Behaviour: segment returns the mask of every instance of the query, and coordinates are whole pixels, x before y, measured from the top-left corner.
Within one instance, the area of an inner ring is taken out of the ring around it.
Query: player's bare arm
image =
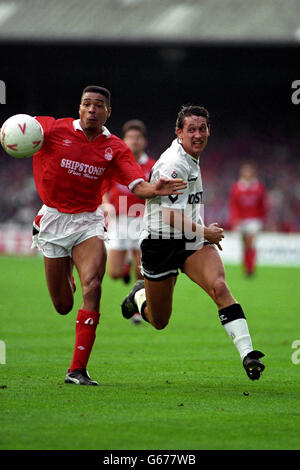
[[[211,243],[216,244],[220,251],[222,248],[220,242],[224,237],[223,232],[224,232],[223,228],[219,227],[218,223],[211,223],[208,227],[198,224],[194,222],[190,218],[185,216],[184,211],[179,209],[169,209],[165,207],[162,207],[162,214],[163,222],[171,226],[180,230],[187,235],[193,235],[203,237]]]
[[[183,190],[187,187],[187,183],[181,179],[176,179],[160,178],[154,185],[144,181],[139,183],[134,187],[133,191],[138,197],[145,198],[151,198],[157,196],[162,196],[182,194],[182,190]]]

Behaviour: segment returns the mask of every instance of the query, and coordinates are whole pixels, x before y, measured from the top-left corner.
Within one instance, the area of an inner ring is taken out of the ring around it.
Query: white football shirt
[[[154,165],[152,169],[150,182],[155,183],[160,177],[175,178],[181,178],[187,182],[187,187],[181,195],[159,196],[146,200],[146,204],[143,222],[143,228],[140,238],[141,241],[150,234],[152,238],[182,238],[182,231],[164,223],[162,219],[162,207],[184,210],[185,216],[197,224],[204,225],[202,214],[203,210],[202,199],[202,195],[203,191],[201,173],[198,159],[197,159],[186,153],[178,139],[175,139],[170,146],[160,157]]]

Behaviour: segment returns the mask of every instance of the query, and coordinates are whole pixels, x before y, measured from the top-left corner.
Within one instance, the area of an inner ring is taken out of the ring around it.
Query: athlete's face
[[[176,128],[177,135],[180,140],[185,151],[190,155],[196,158],[198,158],[201,153],[204,149],[207,143],[207,140],[210,133],[206,118],[201,116],[193,116],[195,115],[185,117],[184,122],[183,129]]]
[[[133,153],[136,158],[139,158],[146,148],[147,142],[142,133],[137,129],[131,129],[126,132],[126,133],[123,139],[125,143],[126,143]]]
[[[93,92],[86,92],[82,97],[79,109],[80,122],[82,127],[84,130],[101,129],[103,125],[109,117],[111,113],[111,108],[107,106],[105,97],[101,94]]]
[[[240,172],[240,177],[247,180],[251,180],[251,179],[255,178],[256,174],[255,169],[252,165],[248,164],[245,164],[241,167]]]

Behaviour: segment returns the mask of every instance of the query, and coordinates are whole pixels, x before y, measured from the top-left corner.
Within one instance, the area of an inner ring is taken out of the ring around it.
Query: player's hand
[[[154,184],[154,189],[157,195],[163,196],[168,195],[173,195],[182,194],[182,190],[186,189],[188,183],[181,179],[170,179],[163,177],[162,177]]]
[[[220,243],[224,237],[223,233],[224,229],[220,227],[218,223],[212,223],[207,227],[205,228],[204,233],[205,238],[210,242],[214,244],[218,247],[218,249],[222,251],[222,247],[221,247]]]

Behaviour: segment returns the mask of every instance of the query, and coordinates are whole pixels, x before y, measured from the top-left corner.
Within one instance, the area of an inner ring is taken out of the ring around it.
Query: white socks
[[[138,307],[139,312],[141,313],[141,308],[143,304],[146,300],[145,288],[144,288],[137,291],[134,296],[134,299]]]
[[[253,350],[252,343],[247,323],[242,307],[237,303],[236,303],[229,306],[219,310],[219,315],[221,322],[229,336],[232,338],[234,344],[238,350],[242,361],[249,352]]]
[[[249,352],[253,350],[252,343],[246,319],[241,318],[232,321],[223,325],[226,331],[231,338],[239,353],[242,361]]]

